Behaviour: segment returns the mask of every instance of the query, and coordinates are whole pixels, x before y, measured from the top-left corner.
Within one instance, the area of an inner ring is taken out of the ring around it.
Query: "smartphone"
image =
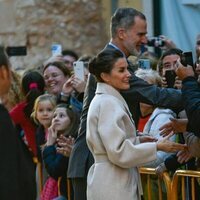
[[[165,70],[165,75],[166,81],[168,86],[166,87],[170,88],[174,88],[175,78],[176,78],[176,74],[174,70],[167,70],[166,72]]]
[[[62,55],[62,45],[60,44],[52,44],[51,48],[52,56]]]
[[[85,80],[84,71],[84,62],[82,61],[77,61],[73,63],[74,74],[75,76],[76,77],[84,81]]]
[[[26,56],[27,54],[27,50],[26,46],[9,46],[7,47],[6,48],[6,52],[9,57],[14,56]]]
[[[150,69],[151,68],[150,64],[150,60],[148,59],[139,59],[138,62],[138,67],[142,69]]]
[[[193,67],[193,57],[192,52],[184,52],[183,54],[182,52],[180,63],[181,61],[182,65],[187,67],[187,65],[189,65]]]

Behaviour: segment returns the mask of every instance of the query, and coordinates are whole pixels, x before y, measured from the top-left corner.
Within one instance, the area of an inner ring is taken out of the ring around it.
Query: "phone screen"
[[[62,55],[62,45],[58,44],[52,44],[51,48],[52,56]]]

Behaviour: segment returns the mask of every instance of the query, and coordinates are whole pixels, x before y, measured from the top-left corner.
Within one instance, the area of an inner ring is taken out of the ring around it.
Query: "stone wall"
[[[58,43],[62,44],[63,48],[73,49],[80,55],[87,53],[88,54],[95,54],[104,47],[109,38],[108,34],[105,30],[105,21],[102,17],[102,7],[101,0],[0,0],[0,22],[1,26],[0,31],[0,43],[2,43],[6,46],[11,46],[26,45],[28,49],[28,55],[23,57],[12,57],[11,60],[13,68],[26,68],[37,67],[46,59],[51,55],[51,43]]]

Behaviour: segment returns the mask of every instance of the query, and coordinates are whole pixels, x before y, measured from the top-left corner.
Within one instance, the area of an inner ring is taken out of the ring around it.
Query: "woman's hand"
[[[62,90],[62,92],[66,95],[70,96],[72,92],[74,89],[72,83],[72,77],[70,77],[64,84]]]
[[[152,142],[156,142],[159,141],[155,138],[151,136],[149,136],[143,135],[145,136],[141,136],[139,137],[140,143]]]
[[[67,157],[69,157],[70,154],[74,143],[74,138],[70,136],[68,137],[64,137],[66,136],[61,135],[57,140],[58,147],[57,148],[56,147],[57,153],[59,153]]]
[[[169,135],[165,137],[162,139],[158,140],[157,145],[157,150],[161,151],[174,153],[178,151],[184,150],[188,147],[184,144],[181,144],[170,141],[169,138],[174,134],[169,134]]]
[[[86,81],[84,81],[78,78],[73,75],[72,78],[71,83],[73,88],[79,93],[83,93],[85,90],[86,85]]]

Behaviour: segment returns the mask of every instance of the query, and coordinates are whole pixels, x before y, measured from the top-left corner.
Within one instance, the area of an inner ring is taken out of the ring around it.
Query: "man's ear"
[[[123,28],[119,28],[117,32],[118,33],[118,37],[121,39],[123,39],[125,35],[125,29]]]

